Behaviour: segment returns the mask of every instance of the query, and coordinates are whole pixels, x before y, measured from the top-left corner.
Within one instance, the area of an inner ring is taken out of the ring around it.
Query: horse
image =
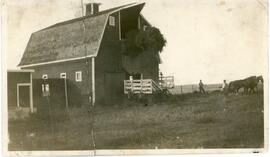
[[[261,75],[256,78],[258,79],[256,80],[261,81],[262,85],[264,82],[262,75]]]
[[[228,92],[237,93],[238,93],[240,88],[244,87],[244,81],[242,80],[234,80],[236,81],[231,81],[229,84],[228,90],[230,91]]]
[[[251,76],[243,80],[244,82],[244,87],[247,94],[255,93],[255,88],[257,88],[257,86],[260,80],[263,84],[263,77],[261,76],[256,77],[258,76]]]

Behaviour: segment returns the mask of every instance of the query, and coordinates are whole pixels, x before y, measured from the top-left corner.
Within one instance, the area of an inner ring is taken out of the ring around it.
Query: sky
[[[263,0],[161,0],[83,0],[83,3],[94,2],[102,3],[100,10],[135,2],[146,2],[145,6],[141,12],[153,26],[158,27],[168,42],[161,55],[162,61],[160,68],[164,75],[174,75],[176,84],[187,84],[198,83],[200,79],[205,83],[221,83],[224,79],[229,80],[241,79],[253,75],[262,75],[266,77],[268,64],[267,55],[267,11],[266,9],[267,3]],[[7,44],[6,61],[8,69],[15,69],[19,63],[31,34],[31,33],[59,22],[75,18],[81,16],[81,0],[7,0]]]

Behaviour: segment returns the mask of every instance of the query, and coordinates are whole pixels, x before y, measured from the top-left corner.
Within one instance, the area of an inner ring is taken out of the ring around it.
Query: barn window
[[[148,26],[146,25],[144,25],[143,28],[144,32],[146,30]]]
[[[48,79],[48,75],[47,74],[43,74],[45,75],[42,75],[42,79]]]
[[[82,72],[81,71],[77,71],[75,74],[75,78],[76,82],[81,82],[82,80]]]
[[[60,73],[60,78],[62,78],[66,79],[66,73]]]
[[[115,17],[111,16],[109,16],[109,25],[114,26],[115,26]]]

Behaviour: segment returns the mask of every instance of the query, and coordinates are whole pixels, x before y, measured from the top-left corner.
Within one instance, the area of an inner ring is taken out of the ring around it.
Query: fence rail
[[[163,90],[158,86],[159,85],[152,80],[150,79],[143,79],[141,80],[124,80],[124,92],[125,94],[129,94],[129,92],[137,94],[141,93],[146,94],[151,94],[156,91],[161,90]]]
[[[159,84],[161,87],[162,88],[168,88],[166,89],[170,88],[174,88],[174,76],[160,76],[159,79]]]

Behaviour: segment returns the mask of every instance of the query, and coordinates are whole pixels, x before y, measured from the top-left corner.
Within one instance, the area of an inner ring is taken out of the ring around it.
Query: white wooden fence
[[[159,79],[159,84],[163,89],[166,88],[167,89],[174,88],[174,76],[160,76]]]
[[[154,92],[162,90],[156,82],[151,79],[142,79],[140,80],[124,80],[124,93],[127,94],[132,93],[137,94],[141,93],[146,94],[153,94]]]

